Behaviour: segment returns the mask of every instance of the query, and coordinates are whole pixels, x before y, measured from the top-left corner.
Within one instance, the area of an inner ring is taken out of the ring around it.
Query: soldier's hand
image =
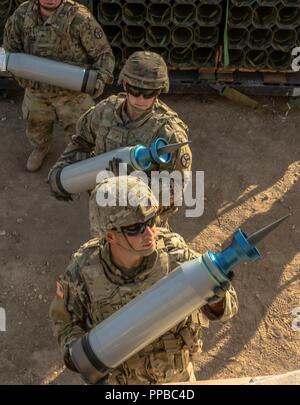
[[[212,305],[218,303],[219,303],[224,300],[226,293],[230,288],[231,286],[231,282],[229,281],[225,281],[218,286],[214,288],[214,295],[207,300],[208,305]],[[230,280],[232,280],[233,276],[233,272],[230,272],[228,276],[229,276]]]
[[[94,92],[92,96],[95,100],[96,99],[101,96],[104,90],[105,84],[101,79],[97,79],[95,86],[95,88]]]

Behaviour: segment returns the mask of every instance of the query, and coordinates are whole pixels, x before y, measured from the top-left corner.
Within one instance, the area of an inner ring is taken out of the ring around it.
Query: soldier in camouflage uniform
[[[21,52],[97,70],[98,74],[96,88],[93,97],[86,94],[64,89],[38,82],[21,79],[17,79],[20,85],[26,89],[22,109],[24,118],[27,122],[27,135],[34,148],[27,162],[27,170],[32,171],[38,170],[48,152],[52,135],[54,122],[58,120],[62,124],[68,142],[74,133],[78,118],[94,104],[93,99],[101,95],[106,83],[111,83],[113,78],[114,58],[111,48],[101,27],[85,6],[79,4],[71,0],[29,0],[20,5],[6,23],[4,35],[4,48],[10,52]]]
[[[57,281],[57,292],[50,308],[50,314],[66,366],[72,370],[76,371],[69,354],[70,347],[76,340],[184,262],[195,258],[200,255],[189,248],[181,236],[166,229],[156,227],[158,203],[148,186],[135,176],[122,176],[108,179],[98,185],[91,195],[91,218],[98,230],[98,237],[87,242],[74,254],[65,274]],[[209,320],[227,320],[237,312],[237,297],[234,289],[229,282],[216,289],[215,295],[208,304],[193,313],[166,333],[115,369],[111,369],[105,378],[99,383],[108,384],[149,384],[185,381],[194,381],[192,354],[201,352],[201,327],[208,327]],[[99,206],[96,201],[98,190],[108,196],[114,193],[119,197],[138,202],[127,206]]]
[[[91,156],[92,152],[97,155],[122,147],[142,144],[148,146],[156,139],[160,137],[171,143],[188,141],[187,127],[174,111],[158,99],[159,93],[169,91],[169,80],[167,67],[161,56],[152,52],[139,51],[134,53],[126,62],[119,76],[119,84],[123,84],[126,93],[111,96],[94,106],[82,116],[78,122],[76,135],[72,137],[72,141],[68,146],[56,164],[51,171],[60,169],[67,165]],[[182,173],[191,170],[192,158],[190,147],[186,145],[177,152],[170,163],[161,167],[157,165],[151,170],[165,170],[169,171],[178,170]],[[69,197],[60,192],[57,196],[60,200]],[[173,208],[163,210],[170,213]]]

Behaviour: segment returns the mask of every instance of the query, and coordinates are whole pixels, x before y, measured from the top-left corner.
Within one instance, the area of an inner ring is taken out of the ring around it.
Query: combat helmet
[[[96,186],[91,195],[90,202],[90,221],[94,233],[103,238],[109,230],[115,229],[120,231],[122,227],[133,225],[137,223],[143,223],[157,214],[158,208],[158,202],[151,190],[140,178],[133,176],[122,176],[118,177],[113,177],[106,179]]]
[[[169,89],[169,80],[167,66],[163,58],[156,53],[148,51],[137,51],[129,57],[121,71],[119,77],[118,84],[120,84],[124,81],[133,86],[146,89],[161,89],[161,92],[167,93]]]

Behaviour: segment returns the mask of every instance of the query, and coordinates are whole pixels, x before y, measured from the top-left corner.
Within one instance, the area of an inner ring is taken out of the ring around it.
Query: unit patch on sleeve
[[[100,39],[101,39],[103,35],[103,31],[99,28],[97,28],[99,27],[95,28],[94,33],[95,38]]]

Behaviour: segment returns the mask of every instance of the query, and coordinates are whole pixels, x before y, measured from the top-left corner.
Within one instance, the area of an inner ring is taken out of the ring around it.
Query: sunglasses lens
[[[136,225],[126,228],[123,229],[126,234],[130,236],[134,236],[139,234],[142,233],[143,233],[144,229],[141,228],[144,228],[144,224],[136,224]]]
[[[151,90],[135,88],[134,87],[127,84],[126,87],[127,92],[133,96],[135,97],[139,97],[141,94],[146,99],[151,98],[157,95],[158,94],[158,90]]]
[[[154,226],[155,222],[155,217],[150,219],[144,223],[135,224],[135,225],[124,228],[123,227],[123,232],[129,236],[135,236],[139,234],[143,234],[147,226],[148,226],[151,228]]]
[[[153,91],[152,91],[148,93],[144,92],[142,93],[144,98],[147,99],[154,97],[157,95],[157,91],[155,90]]]

